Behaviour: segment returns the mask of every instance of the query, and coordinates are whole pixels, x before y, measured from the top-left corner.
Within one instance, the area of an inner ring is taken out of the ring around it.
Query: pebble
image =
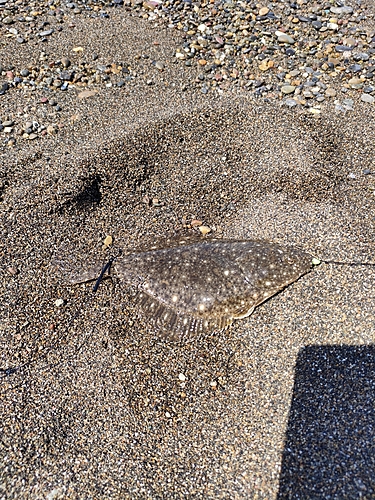
[[[38,33],[39,36],[42,37],[50,36],[54,31],[53,29],[49,30],[48,30]]]
[[[284,102],[285,105],[291,108],[296,106],[297,105],[297,101],[294,99],[289,99],[291,98],[287,99]]]
[[[281,87],[281,92],[284,94],[289,94],[294,92],[296,87],[293,85],[286,85]]]
[[[96,90],[85,90],[81,92],[76,96],[80,99],[84,99],[90,97],[91,97],[97,94],[99,92]]]
[[[68,68],[71,64],[71,62],[68,58],[64,57],[61,60],[61,64],[62,64],[64,68]]]
[[[60,299],[62,298],[58,299],[55,301],[55,305],[56,307],[60,307],[64,305],[65,302],[64,299]]]
[[[27,43],[32,39],[40,44],[65,25],[73,28],[75,15],[102,17],[110,17],[110,10],[103,10],[108,6],[125,7],[150,20],[180,31],[183,41],[175,53],[176,62],[182,61],[188,67],[199,67],[203,74],[203,80],[195,76],[180,88],[185,91],[190,85],[206,95],[214,89],[224,92],[234,87],[261,97],[273,96],[276,87],[282,95],[294,94],[302,97],[283,102],[286,106],[304,105],[307,98],[310,107],[340,93],[361,97],[375,76],[375,32],[361,23],[366,19],[359,1],[351,7],[339,1],[316,4],[307,0],[292,2],[255,3],[226,1],[194,3],[190,0],[167,2],[156,0],[101,0],[101,7],[91,0],[65,1],[62,5],[56,0],[30,9],[16,1],[17,9],[4,10],[2,22],[7,32],[15,37],[18,43]],[[27,70],[15,68],[7,72],[6,81],[0,83],[0,95],[16,87],[34,90],[47,87],[53,92],[68,89],[70,81],[74,85],[91,80],[90,88],[78,93],[79,98],[89,97],[97,87],[122,87],[131,83],[136,84],[134,70],[123,79],[111,79],[120,71],[128,71],[127,67],[117,70],[118,65],[110,61],[100,69],[74,59],[87,50],[78,45],[72,49],[72,58],[62,57],[58,63],[43,52],[42,60],[47,67]],[[305,86],[304,73],[311,75],[319,73],[318,79],[327,86],[315,89]],[[165,69],[165,63],[155,60],[154,65],[160,72]],[[98,54],[88,54],[87,60],[96,61]],[[300,71],[300,75],[288,76],[295,70]],[[263,73],[266,81],[259,85],[254,83],[262,80]],[[0,0],[0,7],[6,4],[5,0]],[[9,39],[5,38],[5,51]],[[370,103],[371,97],[362,99]],[[44,16],[48,16],[48,22],[44,22]],[[154,81],[147,80],[147,86]],[[28,23],[26,32],[24,21]]]
[[[364,94],[361,95],[361,100],[364,102],[372,104],[375,100],[375,96],[374,98],[372,95],[364,93]]]
[[[184,382],[185,380],[186,382],[186,376],[182,373],[180,373],[178,377],[180,381]]]
[[[352,111],[353,109],[354,101],[351,99],[344,99],[342,103],[343,107],[347,110],[348,110]]]
[[[58,126],[55,124],[51,124],[53,125],[48,125],[46,130],[48,135],[55,135],[58,131]]]
[[[281,43],[294,44],[295,42],[295,40],[290,36],[285,33],[284,33],[277,31],[275,33],[278,38],[278,42]]]
[[[18,270],[18,269],[12,266],[11,266],[7,268],[7,272],[12,276],[13,276],[17,275],[19,271]]]
[[[157,61],[154,63],[155,69],[156,67],[159,71],[163,71],[165,67],[164,63],[160,62],[161,61]]]

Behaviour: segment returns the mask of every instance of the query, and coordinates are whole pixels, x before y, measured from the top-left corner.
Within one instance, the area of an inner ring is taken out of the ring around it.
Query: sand
[[[107,61],[133,59],[143,52],[166,63],[162,73],[140,58],[137,85],[99,90],[95,96],[78,100],[76,90],[63,95],[59,133],[1,148],[1,259],[0,498],[216,498],[375,498],[375,468],[373,434],[375,304],[374,215],[375,176],[363,172],[374,169],[374,110],[358,101],[353,112],[335,114],[333,106],[318,116],[281,107],[277,101],[256,100],[239,92],[216,96],[181,90],[189,70],[170,62],[179,34],[152,26],[119,10],[113,17],[110,31],[98,20],[78,23],[75,29],[49,41],[48,52],[62,58],[69,47],[82,46]],[[172,342],[159,338],[138,315],[131,294],[118,280],[103,282],[95,296],[90,285],[69,285],[67,278],[76,270],[106,261],[109,252],[102,249],[106,235],[112,235],[114,248],[126,251],[164,235],[182,231],[193,220],[200,220],[226,238],[260,238],[300,247],[323,260],[349,264],[323,264],[256,309],[251,317],[236,322],[230,329],[197,342]],[[1,98],[2,115],[21,113],[26,104],[41,109],[39,91],[23,96],[21,92],[10,92]],[[22,44],[17,49],[21,61],[37,60],[38,54]]]

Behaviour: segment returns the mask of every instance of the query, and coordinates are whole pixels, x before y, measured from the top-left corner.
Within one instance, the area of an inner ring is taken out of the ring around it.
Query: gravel
[[[373,406],[375,383],[373,374],[374,314],[374,119],[372,61],[372,5],[319,4],[312,14],[313,3],[252,5],[230,4],[172,4],[115,2],[116,8],[104,3],[22,3],[1,1],[0,211],[1,215],[0,348],[0,498],[309,498],[370,498],[374,497]],[[132,287],[125,288],[116,279],[103,281],[94,296],[91,284],[71,285],[68,279],[82,269],[99,268],[120,248],[126,251],[146,245],[168,234],[209,232],[206,237],[257,238],[301,247],[323,263],[228,330],[194,342],[173,343],[158,337],[138,312]],[[283,27],[296,43],[283,46],[274,33]],[[247,34],[239,28],[238,12],[249,16]],[[203,48],[187,58],[185,49],[198,44]],[[21,45],[9,28],[14,28],[26,41]],[[54,29],[44,43],[37,33]],[[354,75],[349,67],[355,63],[364,68]],[[313,13],[320,28],[307,21]],[[219,66],[213,59],[227,53]],[[281,87],[296,87],[284,95]],[[336,51],[338,44],[353,50]]]

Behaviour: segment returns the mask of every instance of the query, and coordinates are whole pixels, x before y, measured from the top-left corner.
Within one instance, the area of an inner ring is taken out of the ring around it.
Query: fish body
[[[185,238],[154,247],[142,252],[128,254],[114,263],[115,274],[126,283],[139,286],[138,298],[140,307],[146,317],[156,325],[164,334],[174,337],[199,334],[225,328],[231,324],[233,320],[249,316],[257,306],[309,271],[312,266],[312,256],[302,250],[262,241]]]

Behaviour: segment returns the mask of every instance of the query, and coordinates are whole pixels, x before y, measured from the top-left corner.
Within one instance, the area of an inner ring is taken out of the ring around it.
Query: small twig
[[[101,272],[98,278],[95,283],[93,290],[94,294],[98,289],[100,284],[104,276],[108,269],[108,274],[110,271],[110,269],[114,261],[118,258],[121,253],[121,251],[119,251],[118,255],[114,257],[111,257],[107,263],[106,263]]]

